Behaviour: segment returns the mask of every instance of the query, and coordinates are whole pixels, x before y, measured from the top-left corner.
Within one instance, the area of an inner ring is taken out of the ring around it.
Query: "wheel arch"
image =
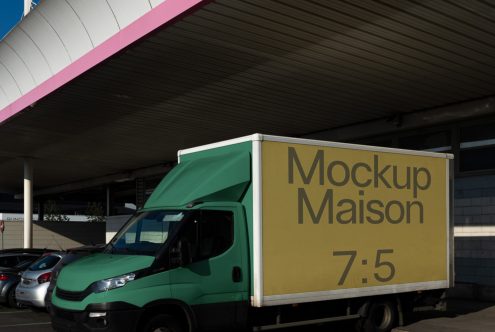
[[[179,300],[170,299],[168,300],[156,300],[148,303],[143,307],[144,311],[140,319],[138,326],[139,327],[143,326],[144,322],[151,317],[156,315],[165,313],[173,315],[175,317],[177,317],[184,326],[186,331],[193,332],[197,330],[197,321],[193,311],[190,306],[183,302]]]

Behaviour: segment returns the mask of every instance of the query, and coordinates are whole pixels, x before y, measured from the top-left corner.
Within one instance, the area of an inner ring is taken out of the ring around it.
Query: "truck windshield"
[[[158,250],[174,232],[182,221],[186,219],[190,212],[186,211],[165,211],[152,211],[140,213],[132,218],[117,234],[107,246],[105,249],[105,253],[122,254],[132,254],[149,255],[154,256]]]

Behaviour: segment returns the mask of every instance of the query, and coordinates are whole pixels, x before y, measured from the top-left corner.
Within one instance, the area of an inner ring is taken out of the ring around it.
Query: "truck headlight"
[[[112,289],[119,288],[124,286],[130,281],[134,280],[136,276],[134,273],[129,273],[124,275],[118,276],[113,278],[105,279],[98,281],[94,284],[93,291],[97,293],[107,291]]]

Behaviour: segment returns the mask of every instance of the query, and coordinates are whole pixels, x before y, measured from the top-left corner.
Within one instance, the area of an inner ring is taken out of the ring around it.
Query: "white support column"
[[[32,248],[33,243],[32,234],[33,203],[33,175],[32,160],[26,158],[24,161],[24,248]]]

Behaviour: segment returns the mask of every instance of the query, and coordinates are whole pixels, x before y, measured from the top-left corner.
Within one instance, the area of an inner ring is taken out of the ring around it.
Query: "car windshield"
[[[61,259],[59,256],[53,255],[48,255],[39,259],[31,265],[29,266],[28,270],[33,271],[37,271],[50,269],[54,267],[59,261]]]
[[[24,270],[37,258],[35,257],[30,257],[30,258],[19,263],[14,267],[17,269]]]
[[[174,232],[179,224],[187,218],[190,212],[186,211],[150,211],[141,213],[133,217],[117,234],[107,246],[105,250],[106,253],[123,254],[137,254],[154,256],[158,250]]]
[[[12,267],[18,264],[19,262],[18,257],[13,255],[9,256],[6,256],[0,257],[0,266],[3,267]]]

